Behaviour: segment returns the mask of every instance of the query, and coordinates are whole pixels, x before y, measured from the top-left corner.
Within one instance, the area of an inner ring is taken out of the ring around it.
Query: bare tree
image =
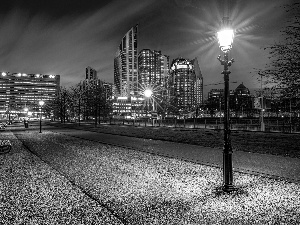
[[[299,93],[300,87],[300,3],[294,3],[294,4],[283,6],[286,10],[287,15],[286,27],[281,31],[282,35],[282,40],[277,42],[271,46],[264,48],[269,50],[269,58],[271,61],[265,69],[259,71],[259,74],[267,78],[267,83],[275,84],[271,87],[274,89],[281,90],[281,97],[299,98],[300,92]]]

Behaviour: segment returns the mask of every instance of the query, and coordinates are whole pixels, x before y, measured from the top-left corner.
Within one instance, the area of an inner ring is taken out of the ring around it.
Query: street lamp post
[[[230,135],[230,127],[229,120],[230,122],[229,99],[229,75],[230,73],[229,68],[234,60],[228,60],[228,54],[232,47],[233,37],[234,37],[234,33],[232,29],[222,29],[218,34],[219,43],[220,47],[224,54],[224,58],[223,60],[219,54],[218,59],[224,67],[222,73],[224,76],[224,86],[225,84],[224,91],[224,136],[223,159],[223,191],[228,192],[235,190],[233,183],[232,159],[232,149]],[[228,18],[222,20],[228,24]]]
[[[42,106],[44,105],[44,101],[42,100],[39,101],[40,109],[40,133],[42,133],[41,129],[42,127]]]
[[[144,95],[147,99],[148,106],[146,107],[148,107],[148,111],[149,111],[150,99],[153,93],[152,90],[148,89],[147,88],[144,92]],[[152,120],[152,125],[154,125],[154,120]],[[152,109],[152,113],[154,110],[155,109]],[[152,103],[154,104],[154,102]],[[154,107],[154,105],[152,106]]]
[[[260,90],[261,88],[260,92],[261,100],[261,131],[265,131],[264,115],[264,107],[265,109],[264,105],[265,104],[264,102],[264,98],[262,88],[262,79],[263,75],[262,74],[258,74],[261,76],[261,85]]]
[[[26,107],[25,106],[24,110],[26,117],[24,119],[24,124],[25,128],[28,128],[28,120],[27,122],[28,118],[28,108]]]

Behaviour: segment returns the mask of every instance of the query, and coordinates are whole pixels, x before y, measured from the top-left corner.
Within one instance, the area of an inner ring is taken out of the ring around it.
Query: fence
[[[178,128],[195,129],[199,128],[210,129],[223,129],[224,126],[222,118],[206,118],[188,119],[186,120],[173,118],[175,119],[164,119],[160,120],[144,119],[135,119],[137,120],[129,119],[111,119],[103,121],[102,122],[113,124],[124,125],[151,127],[169,127]],[[296,133],[300,133],[300,120],[295,120],[290,122],[282,119],[273,119],[264,120],[265,124],[265,132],[273,132]],[[261,131],[261,126],[260,122],[258,118],[250,119],[246,119],[232,118],[230,121],[230,126],[231,130]]]

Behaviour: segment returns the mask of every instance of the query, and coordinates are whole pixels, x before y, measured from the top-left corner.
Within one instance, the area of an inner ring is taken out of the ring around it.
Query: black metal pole
[[[80,97],[79,99],[79,111],[78,109],[79,113],[78,119],[79,125],[80,127],[80,112],[81,114],[80,109]]]
[[[41,106],[40,115],[40,132],[38,133],[42,133],[41,129],[42,125],[41,121],[42,119],[42,108]]]
[[[218,58],[222,65],[224,65],[224,70],[222,73],[224,76],[224,137],[223,158],[223,191],[228,192],[235,190],[235,188],[233,185],[233,180],[232,159],[232,150],[230,134],[230,120],[229,99],[229,76],[230,72],[228,68],[232,64],[233,60],[229,61],[228,58],[228,52],[224,52],[224,60],[220,60],[220,55]]]

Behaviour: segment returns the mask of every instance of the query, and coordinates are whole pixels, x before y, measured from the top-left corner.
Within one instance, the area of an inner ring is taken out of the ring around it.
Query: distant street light
[[[153,93],[151,89],[147,89],[144,91],[144,95],[147,99],[148,106],[148,110],[149,112],[150,98],[152,97]],[[148,115],[148,112],[147,113]]]
[[[26,117],[24,117],[24,124],[25,128],[28,128],[28,120],[27,122],[28,118],[28,109],[29,108],[25,107],[24,110]]]
[[[151,97],[153,93],[152,90],[148,89],[147,88],[144,92],[145,97],[150,98]]]
[[[230,73],[229,68],[234,61],[232,58],[229,62],[228,58],[228,54],[232,47],[233,40],[234,34],[233,30],[226,28],[217,33],[220,48],[224,54],[224,58],[223,60],[219,54],[218,59],[224,67],[222,74],[224,74],[224,86],[225,84],[224,91],[224,137],[223,160],[223,191],[228,192],[235,190],[233,183],[232,160],[232,151],[230,135],[230,128],[229,123],[230,119],[229,102],[229,75]],[[227,26],[229,23],[228,17],[223,17],[223,25]]]
[[[25,106],[24,111],[27,118],[28,116],[28,108],[26,107]]]
[[[42,106],[44,105],[44,101],[42,100],[39,101],[40,109],[40,133],[42,133],[41,129],[42,127],[42,122],[41,124],[42,120]]]

